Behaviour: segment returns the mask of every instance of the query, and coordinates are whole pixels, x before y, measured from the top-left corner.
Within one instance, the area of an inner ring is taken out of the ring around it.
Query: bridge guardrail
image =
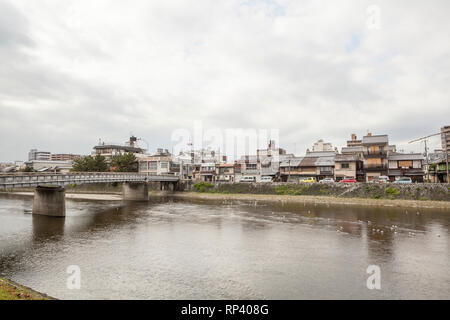
[[[160,181],[177,182],[179,178],[173,175],[157,175],[138,173],[131,173],[89,172],[76,172],[72,173],[29,173],[7,174],[0,174],[0,189],[26,187],[30,187],[45,184],[65,185],[75,183],[81,183],[85,184],[90,183],[132,182],[137,181],[143,182]]]

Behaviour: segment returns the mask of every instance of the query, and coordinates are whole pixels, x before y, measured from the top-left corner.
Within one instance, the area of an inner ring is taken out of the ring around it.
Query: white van
[[[272,182],[273,178],[270,176],[262,176],[260,182],[263,183],[268,183]]]
[[[240,182],[256,182],[256,178],[253,176],[244,176],[246,177],[242,177],[240,180]]]

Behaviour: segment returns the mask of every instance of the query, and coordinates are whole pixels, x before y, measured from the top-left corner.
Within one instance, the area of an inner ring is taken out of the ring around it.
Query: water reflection
[[[38,215],[32,215],[33,237],[33,242],[39,243],[51,240],[57,241],[61,239],[64,234],[65,218],[60,218],[50,217]]]
[[[25,209],[31,206],[31,198],[0,197],[0,272],[15,280],[60,298],[157,298],[242,299],[263,298],[279,299],[324,298],[448,298],[450,279],[446,271],[450,269],[450,218],[448,210],[420,210],[303,203],[184,200],[172,198],[154,198],[148,203],[130,203],[103,201],[68,200],[66,219],[29,215]],[[383,290],[375,292],[365,288],[366,269],[369,264],[379,264],[383,273]],[[82,270],[84,284],[81,290],[69,291],[65,286],[67,265],[78,264]]]

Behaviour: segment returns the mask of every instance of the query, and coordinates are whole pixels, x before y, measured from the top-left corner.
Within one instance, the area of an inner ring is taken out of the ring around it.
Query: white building
[[[314,143],[313,150],[313,152],[320,152],[329,151],[333,151],[333,148],[331,143],[327,143],[322,140],[324,139],[321,139]]]
[[[50,160],[51,156],[51,153],[46,151],[40,151],[36,149],[31,149],[28,154],[28,159],[29,161],[36,160]]]

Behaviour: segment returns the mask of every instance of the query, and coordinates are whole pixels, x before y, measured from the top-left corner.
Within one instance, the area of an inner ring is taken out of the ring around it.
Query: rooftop
[[[350,153],[363,152],[364,150],[363,146],[353,146],[349,147],[342,147],[341,153],[342,151],[343,155],[345,153]]]
[[[143,149],[135,147],[119,145],[107,144],[109,145],[100,145],[94,146],[95,151],[96,150],[109,149],[117,149],[122,150],[127,152],[131,152],[140,153],[144,151]]]
[[[333,156],[327,157],[318,157],[316,161],[315,160],[315,165],[318,166],[334,166],[335,156],[334,154]]]
[[[342,162],[351,161],[355,161],[359,160],[357,156],[356,155],[348,154],[340,154],[335,156],[335,162]]]
[[[229,163],[227,164],[220,164],[219,167],[234,167],[235,165],[231,163],[232,164]]]
[[[306,158],[315,157],[333,157],[337,154],[333,151],[314,151],[310,152],[307,152],[305,156]]]
[[[370,136],[364,136],[362,142],[364,144],[371,144],[388,143],[388,135],[372,135]]]
[[[280,167],[287,167],[292,166],[290,167],[295,167],[299,166],[302,161],[305,158],[301,157],[297,157],[286,160],[285,160],[280,163]]]
[[[394,160],[392,161],[401,160],[424,160],[424,156],[420,153],[409,153],[404,154],[396,153],[388,156],[388,160]]]

